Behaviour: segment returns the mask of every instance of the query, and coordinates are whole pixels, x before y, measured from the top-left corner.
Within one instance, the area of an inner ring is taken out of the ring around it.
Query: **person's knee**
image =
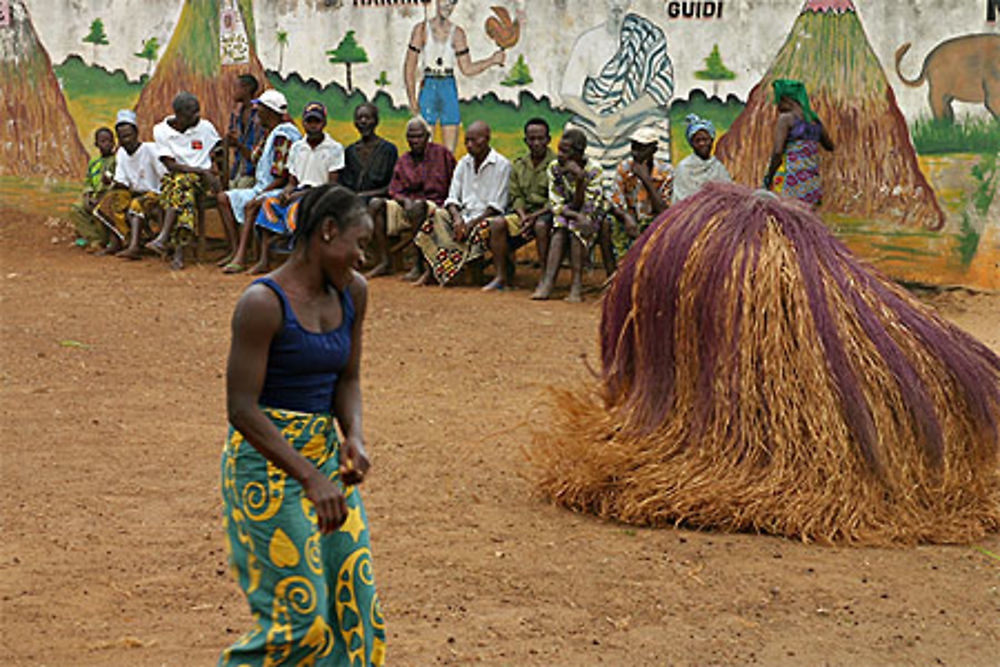
[[[491,236],[495,233],[499,235],[505,233],[507,226],[506,219],[502,217],[496,217],[489,220],[489,228]]]
[[[534,231],[536,237],[540,237],[547,236],[549,232],[549,221],[539,218],[535,220],[533,227]]]

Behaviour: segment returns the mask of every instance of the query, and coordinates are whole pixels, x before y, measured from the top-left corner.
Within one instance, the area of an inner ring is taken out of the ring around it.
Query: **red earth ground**
[[[540,400],[549,385],[572,381],[586,372],[581,356],[595,357],[598,300],[592,292],[584,305],[529,301],[527,289],[487,296],[469,288],[412,288],[386,277],[372,282],[364,364],[365,422],[374,467],[364,491],[372,526],[376,573],[389,631],[389,660],[394,665],[908,664],[995,665],[1000,651],[1000,541],[996,534],[971,546],[928,546],[906,549],[827,548],[766,536],[665,529],[635,529],[558,509],[532,494],[522,452],[533,424],[545,423]],[[207,264],[173,274],[155,260],[130,263],[87,255],[68,246],[67,230],[44,217],[0,209],[0,408],[3,418],[0,499],[2,506],[0,663],[7,665],[207,665],[251,623],[246,603],[228,573],[220,518],[219,459],[225,428],[223,375],[231,309],[248,278],[226,277]],[[1000,352],[1000,296],[959,291],[926,296],[947,316]]]

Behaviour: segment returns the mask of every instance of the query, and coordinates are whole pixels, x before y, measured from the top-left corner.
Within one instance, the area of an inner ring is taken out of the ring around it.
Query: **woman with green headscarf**
[[[796,198],[817,208],[822,200],[822,187],[819,168],[820,147],[829,151],[834,150],[834,145],[815,112],[811,108],[805,87],[801,81],[783,79],[773,81],[774,99],[780,113],[775,128],[774,146],[764,183],[765,188],[791,198]]]

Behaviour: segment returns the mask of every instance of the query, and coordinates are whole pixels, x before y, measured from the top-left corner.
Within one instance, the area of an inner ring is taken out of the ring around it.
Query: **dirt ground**
[[[594,364],[599,307],[593,293],[585,305],[531,302],[525,289],[491,296],[466,288],[411,288],[389,278],[372,283],[364,363],[365,424],[374,466],[364,492],[372,527],[376,574],[387,622],[391,665],[913,664],[996,665],[1000,646],[1000,541],[995,535],[973,546],[900,549],[824,548],[771,537],[677,530],[638,530],[557,509],[536,497],[522,475],[530,421],[545,418],[537,403],[547,386],[580,377],[585,353]],[[135,263],[92,257],[67,246],[65,231],[46,225],[45,217],[0,210],[0,406],[3,418],[0,484],[4,531],[0,549],[0,663],[7,665],[210,665],[220,650],[251,625],[247,605],[228,573],[220,518],[219,457],[225,431],[223,374],[231,309],[247,278],[222,276],[210,266],[194,266],[179,274],[152,260]],[[951,319],[1000,351],[1000,296],[959,291],[927,296]]]

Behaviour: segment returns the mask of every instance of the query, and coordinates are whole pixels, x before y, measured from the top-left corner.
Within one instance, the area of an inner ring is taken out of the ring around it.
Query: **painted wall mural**
[[[575,126],[587,133],[591,154],[611,169],[628,151],[628,136],[639,127],[653,126],[660,137],[660,156],[675,163],[691,152],[684,138],[684,116],[693,112],[713,120],[719,131],[718,154],[738,181],[758,185],[765,173],[776,114],[769,84],[776,78],[801,78],[837,149],[820,163],[826,191],[821,215],[853,249],[901,281],[1000,288],[1000,0],[715,0],[273,0],[0,0],[0,195],[59,186],[71,193],[96,127],[111,124],[117,108],[136,108],[144,132],[168,113],[173,93],[188,88],[202,99],[203,114],[224,131],[235,77],[248,71],[286,94],[293,110],[316,98],[331,108],[330,133],[345,144],[353,140],[352,110],[360,101],[373,101],[381,110],[383,135],[405,147],[403,124],[413,112],[436,124],[438,139],[462,153],[462,126],[480,118],[494,128],[494,146],[511,158],[522,150],[521,127],[526,118],[542,115],[555,127]]]

